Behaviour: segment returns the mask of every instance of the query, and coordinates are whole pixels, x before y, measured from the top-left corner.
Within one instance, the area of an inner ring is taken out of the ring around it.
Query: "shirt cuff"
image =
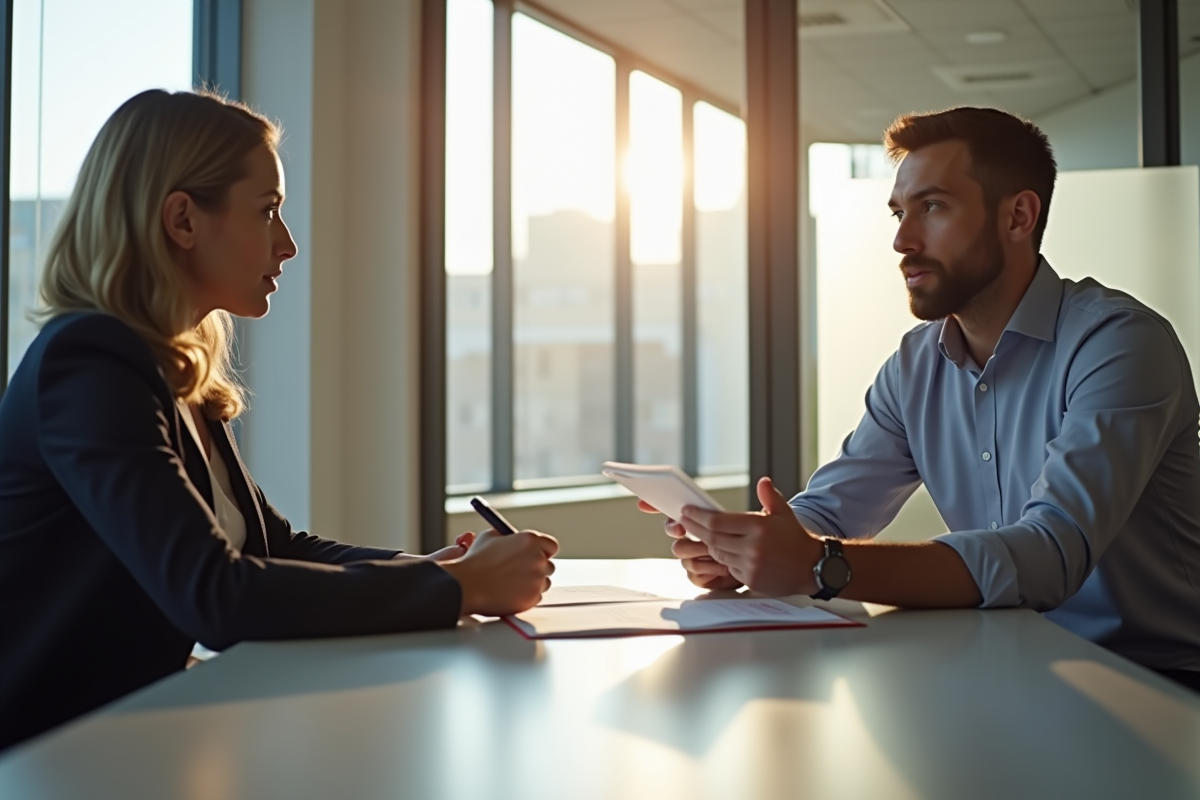
[[[829,532],[816,519],[805,514],[793,507],[793,512],[797,519],[804,528],[813,533],[823,537],[828,537],[841,538],[838,534]]]
[[[952,532],[935,537],[932,541],[939,541],[953,548],[963,560],[972,576],[983,598],[980,608],[1020,606],[1020,597],[1017,570],[1001,533],[997,531],[976,530]]]

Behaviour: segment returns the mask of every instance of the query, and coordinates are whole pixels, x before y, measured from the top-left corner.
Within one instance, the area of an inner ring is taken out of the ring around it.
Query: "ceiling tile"
[[[1028,21],[1028,17],[1018,4],[1012,0],[986,0],[982,2],[975,0],[893,0],[888,4],[914,28],[920,30],[936,30],[948,28],[987,28]]]
[[[739,10],[727,10],[715,9],[713,10],[699,10],[694,12],[694,16],[705,24],[716,33],[727,37],[732,41],[740,43],[744,40],[744,13]]]
[[[1101,15],[1114,15],[1121,14],[1133,18],[1137,17],[1127,0],[1021,0],[1021,6],[1037,20],[1049,20],[1063,18],[1086,18]]]

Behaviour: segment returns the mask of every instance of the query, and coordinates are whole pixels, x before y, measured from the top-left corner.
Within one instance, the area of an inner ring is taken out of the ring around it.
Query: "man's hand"
[[[686,532],[682,524],[667,517],[664,526],[665,533],[675,540],[672,545],[672,553],[681,560],[691,582],[697,586],[710,591],[736,589],[743,585],[741,581],[731,576],[728,569],[714,560],[705,544],[690,538],[686,538]],[[639,499],[637,508],[646,513],[659,513],[656,509]]]
[[[754,591],[777,596],[815,593],[818,589],[812,569],[825,552],[820,541],[805,530],[795,516],[787,501],[768,478],[763,477],[755,488],[764,510],[757,513],[735,513],[717,512],[690,506],[683,510],[682,527],[701,541],[692,545],[703,547],[730,579],[746,584]],[[676,548],[689,540],[678,539]],[[692,553],[696,548],[686,547],[685,552]],[[695,573],[685,562],[691,576]]]

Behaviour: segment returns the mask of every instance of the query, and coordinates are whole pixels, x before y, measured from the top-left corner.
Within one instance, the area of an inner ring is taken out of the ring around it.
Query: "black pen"
[[[481,497],[477,496],[470,499],[470,503],[476,512],[493,528],[503,535],[510,535],[518,532],[502,515],[493,508]]]

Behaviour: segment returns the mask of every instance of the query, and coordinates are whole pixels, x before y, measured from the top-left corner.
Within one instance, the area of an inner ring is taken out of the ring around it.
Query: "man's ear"
[[[1009,202],[1010,208],[1005,233],[1010,242],[1016,243],[1031,239],[1042,213],[1042,203],[1037,194],[1031,190],[1023,190],[1015,195]]]
[[[194,201],[186,192],[177,190],[169,194],[163,202],[161,215],[163,227],[170,241],[181,249],[190,250],[196,246],[196,216],[198,209]]]

